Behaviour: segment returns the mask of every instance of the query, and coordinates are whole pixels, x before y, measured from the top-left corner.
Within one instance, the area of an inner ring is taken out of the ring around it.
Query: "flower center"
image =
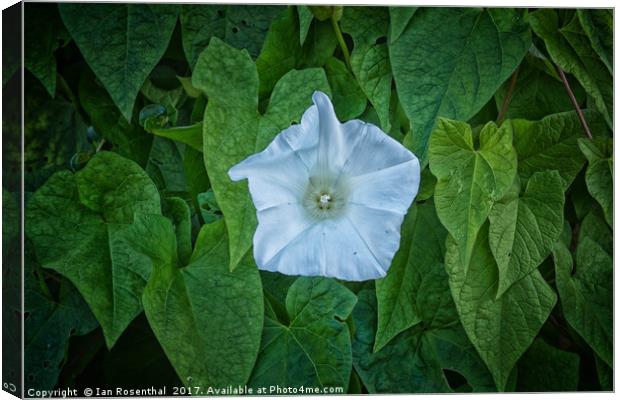
[[[303,203],[304,207],[310,216],[318,219],[335,218],[341,214],[346,205],[346,199],[348,192],[344,179],[339,179],[339,177],[335,177],[331,174],[320,174],[322,175],[310,177],[304,196]]]

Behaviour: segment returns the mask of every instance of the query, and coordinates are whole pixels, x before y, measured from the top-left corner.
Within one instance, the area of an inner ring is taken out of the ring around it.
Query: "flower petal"
[[[353,120],[343,124],[343,131],[348,132],[348,137],[350,150],[346,162],[342,167],[342,173],[352,176],[357,176],[384,169],[416,159],[417,171],[419,175],[419,164],[414,154],[397,141],[390,137],[375,125],[357,120]]]
[[[346,217],[350,222],[356,232],[366,245],[374,258],[384,271],[387,271],[391,264],[393,258],[400,245],[400,230],[405,214],[363,206],[353,205],[348,205]]]
[[[351,189],[348,200],[348,204],[354,204],[361,205],[377,209],[390,211],[405,215],[418,191],[420,180],[420,166],[416,157],[411,160],[383,169],[350,178],[349,182]]]
[[[335,220],[325,220],[311,226],[300,233],[297,237],[284,247],[270,260],[264,264],[258,262],[259,268],[290,275],[298,275],[313,276],[318,275],[352,281],[360,281],[379,278],[385,276],[389,263],[381,264],[364,238],[364,233],[360,232],[346,217]],[[385,258],[384,252],[380,251],[381,258]]]
[[[261,210],[257,212],[258,226],[253,239],[254,250],[253,251],[255,260],[260,269],[266,269],[272,271],[278,270],[265,268],[275,256],[292,242],[294,241],[315,224],[315,221],[309,219],[305,210],[298,204],[286,204]]]
[[[338,120],[329,97],[323,93],[318,91],[313,94],[313,100],[318,110],[320,126],[319,131],[319,146],[317,158],[317,166],[351,176],[355,176],[390,167],[416,158],[411,152],[376,126],[359,120],[352,120],[342,124]]]
[[[251,156],[229,169],[229,175],[232,180],[236,181],[247,178],[249,179],[249,189],[256,209],[261,210],[283,204],[292,203],[297,203],[302,199],[309,177],[308,167],[302,156],[308,159],[311,158],[302,152],[315,152],[316,147],[303,142],[304,138],[311,136],[304,134],[302,125],[295,125],[280,133],[267,147],[264,151]]]

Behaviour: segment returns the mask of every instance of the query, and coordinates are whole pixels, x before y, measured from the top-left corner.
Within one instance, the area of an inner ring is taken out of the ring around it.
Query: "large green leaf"
[[[446,274],[441,264],[433,263],[425,263],[418,266],[419,274],[422,278],[416,284],[417,300],[420,311],[421,323],[399,334],[379,351],[372,353],[377,323],[377,306],[372,287],[361,290],[358,295],[359,301],[353,312],[353,316],[356,329],[353,342],[354,366],[369,393],[414,393],[445,392],[465,390],[472,391],[490,391],[494,389],[493,379],[463,330],[450,295]],[[446,371],[453,371],[461,375],[464,379],[463,387],[455,388],[450,386]]]
[[[333,56],[332,58],[328,59],[325,65],[326,74],[333,93],[333,103],[336,114],[340,120],[345,121],[358,117],[365,111],[367,102],[366,97],[354,77],[343,62]]]
[[[429,137],[438,117],[466,120],[475,115],[488,101],[519,64],[530,46],[531,36],[522,17],[523,11],[516,9],[497,9],[421,8],[416,11],[409,24],[400,37],[389,45],[390,60],[398,94],[406,114],[411,121],[414,134],[415,153],[425,159]]]
[[[389,7],[390,21],[390,43],[391,43],[397,40],[406,28],[414,14],[418,9],[418,7],[406,7],[393,6]]]
[[[533,174],[528,181],[525,191],[521,196],[503,200],[494,204],[489,215],[490,224],[489,231],[489,244],[499,269],[499,279],[497,297],[501,296],[511,285],[528,275],[541,264],[551,252],[563,228],[564,197],[563,182],[557,171],[547,171]]]
[[[591,96],[597,109],[603,116],[608,125],[611,126],[613,105],[613,89],[611,73],[592,48],[588,37],[583,30],[576,14],[566,26],[562,26],[556,11],[551,9],[543,9],[529,14],[528,19],[533,30],[543,41],[552,59],[559,67],[575,76],[584,88],[587,94]]]
[[[610,226],[613,226],[613,141],[609,139],[596,138],[595,140],[579,139],[579,146],[582,152],[588,160],[588,165],[585,175],[585,179],[588,191],[601,206],[604,212],[605,219]]]
[[[384,7],[345,7],[341,23],[343,31],[351,35],[354,43],[354,48],[351,54],[351,67],[362,89],[375,109],[379,118],[381,128],[388,133],[390,129],[390,101],[392,81],[392,73],[388,51],[387,40],[389,20],[388,10]]]
[[[577,139],[583,136],[583,131],[578,118],[575,112],[567,112],[547,116],[539,121],[511,120],[504,121],[504,125],[512,125],[514,144],[518,158],[518,173],[522,180],[529,179],[533,173],[548,170],[558,170],[565,183],[563,188],[567,189],[583,166],[585,160],[577,144]],[[605,129],[604,123],[596,114],[587,112],[585,115],[593,132]]]
[[[579,378],[579,370],[580,358],[578,354],[560,350],[548,344],[540,338],[535,340],[532,345],[519,361],[518,366],[518,390],[526,392],[547,392],[576,391]]]
[[[493,377],[498,390],[505,390],[508,378],[517,361],[532,343],[556,303],[556,296],[554,292],[544,280],[538,271],[533,272],[511,286],[500,298],[496,298],[499,277],[497,267],[488,243],[488,224],[480,230],[473,250],[470,262],[466,264],[461,261],[458,244],[452,237],[448,237],[445,261],[448,274],[450,287],[461,321],[469,338],[488,367]]]
[[[125,328],[142,310],[140,297],[151,270],[151,261],[135,252],[128,243],[131,239],[149,235],[149,225],[139,218],[134,221],[134,214],[160,214],[160,199],[155,185],[138,165],[114,153],[100,152],[93,157],[86,167],[74,175],[66,171],[57,172],[32,196],[27,209],[27,234],[34,244],[37,257],[43,267],[51,268],[68,278],[77,288],[88,304],[102,327],[108,347],[112,347]]]
[[[102,82],[112,99],[127,121],[131,120],[134,103],[140,89],[148,76],[165,52],[177,20],[178,5],[153,4],[92,4],[65,3],[58,5],[64,23],[88,64]]]
[[[183,159],[178,144],[171,140],[161,137],[155,137],[152,144],[145,170],[151,178],[161,193],[165,195],[183,195],[188,191],[184,168],[183,167]]]
[[[81,106],[89,117],[92,125],[99,136],[107,142],[112,145],[113,150],[125,157],[129,158],[141,165],[146,165],[153,138],[140,127],[135,119],[129,122],[122,115],[104,88],[96,82],[95,76],[90,71],[82,74],[79,85],[79,98]]]
[[[228,249],[224,221],[203,226],[198,236],[194,250],[188,265],[182,268],[177,267],[176,240],[172,226],[168,220],[159,217],[142,250],[154,260],[153,273],[144,291],[143,299],[146,315],[157,338],[182,381],[192,385],[204,387],[210,386],[217,387],[244,385],[250,375],[259,349],[263,319],[263,303],[260,277],[257,269],[249,257],[243,260],[234,272],[229,271]]]
[[[193,77],[193,85],[205,92],[210,99],[205,112],[203,133],[205,163],[218,204],[226,217],[230,246],[230,268],[234,268],[251,246],[256,223],[255,209],[249,195],[246,181],[233,183],[226,173],[230,168],[250,155],[261,151],[281,131],[290,126],[292,122],[299,122],[303,113],[311,104],[311,95],[316,89],[329,93],[329,87],[323,69],[292,70],[282,77],[274,89],[266,112],[262,116],[258,110],[258,76],[256,68],[247,52],[234,49],[215,37],[199,58]]]
[[[592,47],[596,52],[611,74],[613,74],[613,10],[609,9],[578,9],[576,12],[582,27],[589,39]]]
[[[529,120],[539,120],[548,115],[573,110],[573,106],[567,93],[561,81],[553,77],[531,63],[522,63],[505,118],[521,118]],[[507,81],[498,91],[495,96],[496,104],[499,110],[502,106],[509,89],[511,82]],[[580,85],[574,83],[571,87],[578,102],[582,103],[585,99],[585,93]]]
[[[386,277],[376,281],[376,292],[378,308],[376,335],[374,342],[374,352],[378,351],[382,348],[399,333],[421,321],[422,310],[426,305],[427,300],[420,292],[420,287],[427,285],[432,286],[439,283],[430,278],[437,278],[426,272],[430,265],[439,270],[442,269],[445,250],[446,231],[439,221],[432,203],[413,206],[406,217],[402,227],[401,246],[396,254]]]
[[[434,198],[438,216],[442,223],[456,240],[464,263],[468,264],[478,231],[488,216],[493,201],[500,199],[513,182],[517,167],[515,150],[512,146],[512,130],[507,123],[498,128],[494,123],[489,123],[483,127],[479,135],[479,149],[475,149],[472,131],[468,124],[441,118],[431,138],[429,152],[430,170],[438,178]]]
[[[35,272],[39,268],[34,258],[27,248],[25,260],[24,283],[24,312],[28,314],[24,318],[24,354],[26,381],[26,387],[38,390],[50,390],[55,386],[65,360],[70,337],[87,334],[98,326],[97,322],[87,305],[73,285],[63,278],[59,286],[57,298],[52,297],[51,293],[43,279],[37,279],[39,271]],[[18,293],[10,293],[18,296]]]
[[[352,360],[349,330],[343,321],[349,316],[356,302],[356,296],[343,286],[331,279],[316,277],[300,277],[289,288],[285,305],[289,323],[284,323],[278,320],[272,310],[267,309],[260,353],[249,384],[253,386],[266,387],[277,385],[284,387],[294,386],[329,387],[341,387],[346,391],[352,366]]]
[[[580,230],[579,241],[575,255],[575,267],[569,250],[561,243],[556,244],[553,255],[556,269],[556,283],[564,315],[569,324],[577,331],[607,365],[612,366],[613,352],[613,262],[608,243],[601,240],[609,241],[612,236],[610,230],[602,220],[589,213]],[[588,225],[596,225],[594,230],[602,232],[606,237],[596,237],[600,234],[589,232]]]
[[[69,36],[60,18],[56,4],[31,4],[25,4],[24,25],[24,65],[39,79],[46,89],[50,96],[54,97],[56,89],[56,78],[57,65],[54,53],[58,48],[69,40]]]
[[[299,30],[300,45],[304,46],[303,45],[307,37],[312,21],[314,17],[313,14],[308,6],[301,5],[297,5],[296,7],[298,15],[300,29]]]
[[[303,47],[297,39],[300,34],[300,25],[295,7],[290,6],[287,11],[274,21],[270,27],[260,54],[256,60],[256,67],[260,78],[259,83],[259,94],[261,99],[267,98],[280,78],[293,69],[301,69],[307,67],[322,67],[332,55],[337,45],[337,40],[334,34],[333,29],[329,21],[320,21],[314,19],[309,28]]]
[[[25,81],[25,88],[27,94],[24,99],[25,110],[24,117],[24,148],[22,153],[20,140],[5,140],[6,149],[3,156],[8,160],[14,159],[14,165],[21,167],[14,173],[4,173],[5,187],[18,187],[20,183],[22,160],[24,164],[24,187],[26,191],[34,191],[44,183],[54,172],[65,169],[71,164],[72,157],[77,153],[85,152],[93,149],[87,138],[87,126],[73,103],[58,98],[54,99],[50,98],[41,84],[34,78],[26,74]],[[5,135],[9,133],[9,128],[5,126]]]
[[[284,11],[285,7],[279,6],[251,5],[219,5],[197,4],[184,4],[181,9],[180,18],[182,30],[183,49],[190,66],[194,67],[199,55],[207,46],[212,37],[218,37],[233,47],[246,49],[254,59],[258,56],[271,22]]]

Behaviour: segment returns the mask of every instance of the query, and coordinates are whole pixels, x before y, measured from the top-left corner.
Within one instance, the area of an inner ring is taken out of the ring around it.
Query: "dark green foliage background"
[[[190,386],[197,395],[210,386],[339,386],[349,393],[612,390],[613,151],[612,130],[612,10],[439,8],[82,4],[25,4],[26,316],[26,389]],[[403,223],[401,245],[387,276],[374,282],[351,283],[324,278],[300,278],[258,271],[250,250],[257,219],[245,183],[233,184],[225,173],[232,165],[265,147],[279,131],[300,120],[316,89],[330,94],[340,120],[357,118],[376,124],[419,156],[423,168],[420,192]],[[9,217],[16,215],[17,193],[4,189],[4,247],[17,232]],[[594,138],[587,139],[558,69],[563,71]],[[6,278],[4,291],[16,290],[16,279]]]

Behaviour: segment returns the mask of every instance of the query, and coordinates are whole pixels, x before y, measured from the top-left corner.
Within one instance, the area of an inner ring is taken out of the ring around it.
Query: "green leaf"
[[[161,88],[154,83],[152,79],[147,79],[144,83],[140,91],[148,101],[157,104],[163,105],[170,114],[178,109],[185,98],[183,85],[176,85],[172,88],[168,89]],[[176,74],[173,82],[178,84]],[[158,66],[154,71],[157,71]]]
[[[66,357],[66,353],[70,338],[74,336],[84,335],[95,329],[99,325],[83,299],[73,285],[62,278],[57,299],[49,296],[50,291],[44,281],[35,278],[35,268],[39,268],[33,256],[27,251],[25,260],[24,289],[24,311],[27,315],[24,322],[24,354],[26,381],[26,388],[32,388],[38,390],[52,390],[56,384]]]
[[[181,8],[180,19],[182,31],[183,49],[190,67],[194,68],[200,54],[207,46],[212,37],[217,37],[233,47],[247,50],[252,57],[257,58],[271,22],[284,11],[285,7],[279,6],[251,5],[228,5],[184,4]]]
[[[607,365],[613,366],[613,269],[612,256],[606,251],[604,243],[599,243],[594,235],[589,234],[585,220],[579,234],[579,241],[575,255],[575,268],[573,272],[573,262],[570,252],[565,245],[558,243],[553,252],[556,269],[556,283],[564,315],[567,321]],[[599,222],[597,228],[607,232],[608,236],[606,239],[611,238],[611,233],[602,220],[598,219]]]
[[[604,362],[598,357],[595,354],[595,359],[596,367],[599,383],[601,387],[601,390],[606,391],[613,391],[613,384],[614,378],[613,373],[613,369]]]
[[[336,113],[340,120],[345,121],[358,117],[365,111],[367,102],[365,95],[357,82],[344,63],[335,57],[333,57],[327,60],[325,67],[326,74],[333,93],[333,102]]]
[[[160,137],[155,137],[151,149],[145,170],[157,187],[160,192],[165,195],[182,195],[188,191],[187,183],[184,169],[182,163],[182,156],[179,147],[174,141]]]
[[[429,138],[438,117],[467,120],[476,114],[488,101],[519,64],[529,48],[531,40],[530,33],[523,21],[523,11],[515,9],[496,9],[420,8],[413,16],[408,26],[396,41],[390,44],[390,60],[398,94],[406,114],[411,121],[414,134],[415,153],[425,160]]]
[[[254,267],[250,263],[233,274],[229,273],[227,267],[227,256],[224,227],[223,223],[203,229],[197,240],[197,245],[189,266],[177,270],[174,253],[163,251],[153,256],[160,261],[144,293],[145,310],[150,323],[179,376],[184,381],[199,385],[235,385],[244,383],[255,359],[259,344],[262,313],[262,303],[254,301],[260,294],[260,283]],[[174,241],[169,224],[162,222],[157,240]],[[234,347],[240,352],[238,356],[230,357]]]
[[[564,190],[568,188],[582,168],[585,161],[577,144],[577,139],[583,136],[583,130],[575,112],[567,112],[547,116],[540,121],[506,120],[503,125],[512,125],[514,144],[518,158],[518,173],[522,180],[528,180],[533,173],[549,170],[557,170],[560,174],[564,181]],[[594,132],[600,128],[605,129],[603,121],[594,113],[587,113],[584,114],[591,128]]]
[[[343,10],[343,6],[307,6],[312,13],[314,17],[320,21],[324,21],[329,19],[333,17],[337,21],[341,20]]]
[[[133,217],[143,214],[160,214],[160,200],[156,187],[143,170],[136,164],[114,153],[100,152],[93,157],[86,167],[74,175],[66,171],[57,172],[30,199],[26,213],[27,225],[27,234],[35,246],[37,257],[43,267],[53,269],[69,279],[78,289],[102,326],[107,346],[111,348],[125,328],[142,310],[140,297],[151,270],[151,261],[135,252],[129,242],[133,239],[142,241],[142,236],[149,235],[149,226],[142,219]]]
[[[373,353],[373,343],[375,335],[377,308],[372,287],[361,290],[358,295],[359,300],[353,312],[353,316],[356,329],[353,342],[354,366],[369,393],[418,393],[451,392],[461,388],[450,388],[445,370],[455,371],[465,379],[465,386],[471,391],[490,391],[494,389],[493,379],[460,325],[448,286],[447,277],[442,265],[425,263],[419,266],[419,274],[422,278],[417,288],[418,296],[417,301],[420,306],[422,322],[417,325],[402,332],[378,352]]]
[[[588,95],[592,97],[596,107],[611,128],[611,116],[613,108],[613,92],[612,77],[610,72],[592,48],[589,40],[581,27],[577,14],[567,25],[562,27],[556,11],[551,9],[543,9],[529,14],[528,19],[533,30],[543,41],[553,61],[562,69],[574,75],[581,84]]]
[[[308,6],[301,5],[297,5],[296,7],[298,15],[300,29],[299,30],[300,45],[303,46],[308,34],[312,21],[314,17]]]
[[[60,4],[59,9],[64,23],[88,64],[97,76],[126,120],[130,121],[137,94],[148,76],[165,52],[177,21],[178,9],[177,5],[149,4]]]
[[[331,279],[316,277],[300,277],[291,286],[286,297],[286,310],[290,323],[283,324],[268,312],[265,316],[265,323],[260,353],[248,385],[266,387],[276,385],[283,387],[293,386],[332,387],[342,387],[346,391],[352,366],[352,360],[349,330],[343,321],[349,316],[356,302],[356,296],[343,286]]]
[[[390,43],[394,43],[400,36],[406,28],[409,22],[415,13],[418,9],[418,7],[395,7],[389,6],[390,24]]]
[[[352,36],[354,44],[354,48],[351,54],[351,67],[362,89],[375,109],[379,118],[381,128],[386,132],[390,131],[390,121],[389,114],[392,79],[392,73],[386,41],[389,21],[388,10],[384,7],[345,7],[341,22],[342,30]]]
[[[563,182],[557,171],[547,171],[533,174],[528,181],[525,191],[521,196],[504,200],[494,204],[489,215],[490,224],[489,231],[489,244],[499,269],[499,277],[497,297],[501,296],[516,282],[528,275],[540,265],[551,252],[563,228],[564,197]]]
[[[92,145],[88,143],[87,132],[87,126],[73,104],[60,98],[52,99],[36,79],[26,74],[25,79],[25,87],[28,94],[24,99],[25,106],[24,117],[24,147],[22,156],[20,136],[21,128],[16,129],[18,136],[15,140],[7,140],[5,154],[6,159],[15,158],[14,165],[19,166],[15,173],[5,174],[5,187],[11,187],[9,181],[14,180],[14,185],[20,185],[21,169],[21,163],[24,162],[24,185],[26,191],[34,191],[44,183],[54,172],[65,169],[71,165],[72,159],[76,154],[82,155],[92,150]],[[5,132],[9,132],[9,128],[5,125]]]
[[[280,78],[293,69],[301,69],[305,67],[322,67],[332,55],[337,45],[337,41],[330,22],[314,20],[311,24],[308,35],[302,47],[296,39],[300,34],[298,17],[294,7],[290,6],[281,16],[272,23],[259,56],[256,60],[256,67],[260,78],[259,95],[261,99],[267,98]]]
[[[578,387],[580,358],[578,354],[560,350],[548,344],[543,339],[536,339],[532,345],[519,361],[518,366],[518,391],[529,392],[546,392],[577,391]]]
[[[435,187],[437,180],[431,172],[429,168],[424,168],[421,173],[421,181],[417,196],[416,197],[416,201],[422,201],[426,200],[430,198],[434,195]]]
[[[133,160],[142,166],[146,165],[153,140],[153,136],[146,133],[137,123],[134,118],[130,123],[123,117],[105,89],[98,84],[95,77],[91,72],[81,74],[79,86],[79,99],[81,105],[90,118],[92,124],[98,134],[108,142],[112,144],[115,151],[125,157]]]
[[[286,296],[291,285],[295,282],[297,278],[296,276],[286,275],[280,273],[261,270],[260,272],[265,298],[267,300],[277,316],[279,320],[285,323],[289,322],[286,310]]]
[[[470,126],[463,122],[453,121],[441,118],[431,138],[429,152],[430,170],[438,179],[435,189],[434,199],[439,219],[458,243],[462,260],[468,264],[478,231],[488,216],[493,201],[499,200],[512,183],[516,172],[516,154],[512,144],[512,130],[507,123],[498,128],[494,123],[489,123],[483,127],[479,135],[479,149],[475,149],[473,136]]]
[[[401,246],[396,254],[386,277],[376,281],[376,292],[378,307],[378,319],[373,352],[379,351],[400,332],[420,322],[424,304],[428,300],[421,297],[420,286],[432,286],[439,283],[429,279],[428,266],[434,266],[437,270],[442,270],[445,246],[446,231],[439,221],[432,203],[427,203],[422,205],[416,205],[408,212],[402,227]]]
[[[218,203],[226,219],[230,244],[230,266],[232,270],[251,246],[256,223],[255,210],[247,189],[247,182],[232,182],[226,173],[230,168],[247,157],[264,149],[276,134],[289,127],[293,122],[298,123],[303,113],[311,104],[311,96],[315,89],[330,93],[323,69],[292,70],[280,79],[274,89],[265,114],[261,115],[258,110],[258,73],[248,53],[232,48],[215,37],[197,62],[192,83],[205,92],[210,99],[206,109],[203,128],[205,165]]]
[[[54,97],[56,89],[56,77],[57,65],[54,53],[57,49],[66,43],[70,38],[60,18],[56,4],[29,4],[25,6],[24,22],[25,26],[24,31],[24,66],[40,80],[50,96]]]
[[[222,218],[222,214],[216,202],[214,192],[210,189],[203,193],[198,194],[197,199],[198,204],[202,218],[205,224],[208,224],[216,221]]]
[[[186,144],[191,147],[200,152],[203,150],[203,140],[202,136],[203,126],[202,122],[187,126],[180,126],[168,128],[155,128],[150,130],[150,133],[159,136],[177,141]]]
[[[466,264],[462,263],[457,242],[450,236],[446,244],[447,250],[445,260],[451,290],[461,321],[469,338],[476,348],[492,374],[498,390],[504,391],[511,372],[517,361],[530,346],[556,303],[556,295],[536,270],[511,286],[500,298],[496,298],[499,277],[497,267],[488,243],[488,224],[480,230],[472,252],[471,261]]]
[[[211,186],[206,171],[204,164],[203,155],[202,153],[188,146],[185,150],[183,160],[183,165],[185,172],[189,194],[194,205],[194,212],[199,212],[199,207],[197,198],[199,194],[205,192]]]
[[[529,61],[521,65],[517,80],[505,118],[521,118],[531,120],[539,120],[548,115],[573,110],[573,106],[562,82],[554,78],[547,73],[534,66]],[[495,96],[497,108],[501,108],[511,82],[507,81],[498,91]],[[579,84],[575,82],[571,87],[579,105],[585,100],[585,93]]]
[[[578,143],[581,150],[584,155],[588,160],[588,165],[585,175],[585,179],[588,191],[592,196],[601,206],[604,212],[605,218],[609,226],[613,226],[613,143],[612,139],[595,138],[594,140],[590,140],[581,138]]]
[[[180,265],[188,265],[192,252],[191,221],[191,214],[186,201],[178,197],[169,197],[164,200],[163,205],[163,214],[171,220],[172,222],[175,233],[177,246],[177,257]]]
[[[610,9],[577,9],[576,12],[584,32],[588,36],[591,45],[611,74],[613,75],[613,11]]]
[[[154,263],[153,274],[144,291],[143,299],[145,311],[150,325],[181,380],[202,387],[213,386],[244,385],[250,375],[259,349],[262,325],[263,306],[261,282],[257,269],[249,257],[242,261],[234,272],[229,271],[228,249],[224,221],[202,226],[189,264],[181,269],[177,266],[174,232],[168,220],[158,218],[159,224],[152,230],[149,240],[153,243],[145,248]]]
[[[191,84],[191,77],[187,77],[177,76],[177,78],[181,84],[187,96],[198,99],[197,98],[201,96],[201,92]]]

